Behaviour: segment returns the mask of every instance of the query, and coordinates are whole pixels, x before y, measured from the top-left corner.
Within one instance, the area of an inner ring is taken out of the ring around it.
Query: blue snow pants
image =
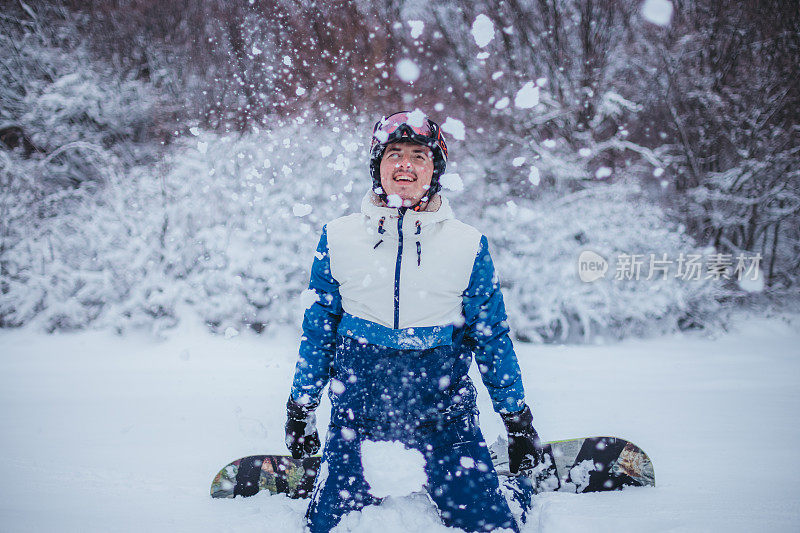
[[[500,491],[498,478],[475,414],[445,421],[432,427],[419,427],[398,438],[397,433],[383,434],[370,430],[348,428],[331,424],[327,436],[317,483],[306,515],[308,527],[312,533],[327,532],[338,524],[344,514],[381,501],[369,493],[370,488],[365,478],[361,460],[361,443],[365,440],[400,440],[406,447],[420,451],[426,460],[427,490],[437,507],[444,524],[472,532],[489,531],[499,528],[509,528],[514,531],[519,531],[508,504]]]

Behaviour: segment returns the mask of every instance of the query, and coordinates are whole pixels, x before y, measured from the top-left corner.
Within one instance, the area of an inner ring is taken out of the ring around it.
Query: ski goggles
[[[420,117],[419,112],[409,113],[404,111],[393,114],[378,121],[373,128],[372,149],[378,144],[384,145],[400,139],[405,136],[416,142],[430,146],[440,148],[443,158],[447,160],[447,148],[440,127],[434,122],[425,116]]]

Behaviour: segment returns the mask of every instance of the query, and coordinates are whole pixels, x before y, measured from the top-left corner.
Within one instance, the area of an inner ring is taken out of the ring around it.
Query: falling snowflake
[[[421,20],[409,20],[407,22],[411,29],[411,37],[416,40],[422,33],[424,29],[424,22]]]
[[[408,83],[412,83],[418,79],[420,74],[420,68],[410,59],[406,58],[400,60],[397,64],[396,71],[399,78]]]
[[[603,167],[599,167],[595,173],[595,178],[598,179],[603,179],[611,176],[612,174],[612,169],[608,167],[602,166]]]
[[[474,39],[478,47],[482,48],[488,45],[494,37],[495,30],[493,22],[485,14],[479,14],[475,19],[472,25],[471,32]]]
[[[463,181],[458,173],[446,173],[441,176],[439,180],[443,188],[456,192],[463,191],[464,187]]]
[[[494,107],[499,110],[504,109],[509,106],[510,100],[508,97],[504,97],[495,103]]]
[[[317,292],[313,290],[309,289],[305,289],[300,296],[300,302],[304,309],[309,309],[315,303],[319,300]]]
[[[515,97],[514,104],[516,108],[523,109],[527,109],[532,108],[539,104],[539,87],[532,82],[527,82],[520,88]]]
[[[534,186],[538,186],[540,182],[540,173],[539,169],[535,166],[531,165],[529,174],[528,179]]]
[[[308,204],[302,204],[298,203],[293,206],[292,210],[295,217],[304,217],[312,212],[312,206]]]
[[[448,117],[442,125],[442,130],[446,133],[451,134],[455,139],[460,140],[465,140],[465,127],[463,122],[457,119],[450,117]]]
[[[427,115],[422,111],[418,109],[413,110],[415,111],[407,114],[408,118],[407,123],[413,127],[421,128],[425,122]]]
[[[673,12],[673,4],[668,0],[645,0],[641,8],[641,12],[644,19],[656,25],[665,26],[669,25]]]

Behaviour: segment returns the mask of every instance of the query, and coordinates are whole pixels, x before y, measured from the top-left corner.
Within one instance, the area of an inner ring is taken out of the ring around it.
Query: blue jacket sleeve
[[[482,236],[468,287],[463,294],[463,308],[467,333],[476,345],[475,356],[484,383],[487,388],[495,410],[499,413],[516,412],[524,408],[524,390],[519,366],[509,333],[505,308],[502,295],[489,251],[486,237]]]
[[[292,400],[300,404],[315,408],[319,403],[324,387],[328,383],[336,345],[338,325],[342,314],[342,309],[338,282],[332,277],[327,239],[327,228],[325,225],[318,245],[311,271],[309,290],[316,292],[316,301],[304,312],[303,330],[291,393]]]

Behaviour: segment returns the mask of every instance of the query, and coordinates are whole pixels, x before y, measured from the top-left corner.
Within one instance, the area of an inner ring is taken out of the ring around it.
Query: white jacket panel
[[[468,285],[482,236],[476,229],[455,219],[447,199],[443,197],[441,206],[434,212],[418,212],[406,210],[399,228],[400,213],[398,209],[378,206],[372,202],[372,193],[368,193],[362,202],[361,213],[341,217],[327,224],[327,234],[332,278],[338,281],[343,310],[351,315],[392,328],[436,326],[462,322],[462,294]],[[399,299],[397,323],[395,319],[395,280],[399,279]]]

